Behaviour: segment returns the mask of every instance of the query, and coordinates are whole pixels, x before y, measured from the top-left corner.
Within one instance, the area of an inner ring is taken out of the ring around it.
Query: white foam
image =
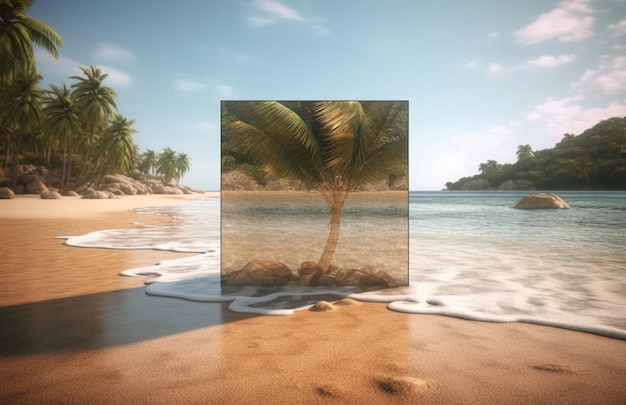
[[[193,209],[195,204],[184,204],[182,213],[175,212],[176,208],[168,207],[168,214],[178,219],[173,224],[118,230],[105,230],[79,236],[63,237],[67,245],[116,249],[157,249],[200,253],[194,256],[162,261],[154,265],[121,271],[124,276],[149,276],[146,292],[151,295],[172,297],[201,302],[230,302],[229,308],[234,311],[266,315],[289,315],[309,308],[318,296],[348,297],[361,301],[387,303],[390,310],[404,313],[441,315],[486,322],[524,322],[587,332],[626,340],[626,281],[623,276],[626,254],[620,249],[597,250],[592,246],[571,246],[546,242],[510,241],[481,234],[465,236],[466,228],[459,233],[426,232],[424,226],[412,226],[410,238],[410,286],[373,292],[358,293],[351,289],[312,289],[284,288],[271,290],[253,287],[222,289],[220,280],[219,199]]]

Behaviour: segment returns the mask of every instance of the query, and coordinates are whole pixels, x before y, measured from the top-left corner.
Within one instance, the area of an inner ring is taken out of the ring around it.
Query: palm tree
[[[0,87],[0,127],[4,128],[4,132],[8,132],[15,138],[11,161],[11,186],[14,190],[17,185],[17,171],[19,156],[22,151],[23,142],[25,137],[35,131],[41,123],[41,101],[45,93],[38,85],[42,79],[41,75],[33,73],[27,76],[22,76],[16,79],[8,86]],[[10,150],[13,142],[12,138],[7,146]]]
[[[95,151],[98,159],[99,172],[91,180],[93,183],[99,181],[102,176],[109,173],[121,173],[128,174],[136,166],[138,159],[138,152],[137,147],[132,138],[133,134],[138,133],[132,126],[136,120],[128,120],[120,114],[115,113],[112,118],[110,125],[98,140]]]
[[[167,146],[160,155],[159,153],[156,170],[156,173],[164,177],[165,183],[169,183],[172,179],[176,178],[177,173],[176,158],[176,152]]]
[[[70,91],[65,85],[58,87],[54,85],[50,85],[51,90],[46,91],[47,95],[43,100],[44,127],[48,142],[57,144],[62,154],[62,167],[61,190],[65,192],[68,181],[71,176],[71,160],[72,152],[75,140],[79,137],[82,131],[82,124],[78,115],[78,109],[71,95]]]
[[[58,58],[57,46],[63,46],[63,42],[60,36],[50,27],[37,19],[29,17],[24,14],[35,2],[35,0],[0,0],[0,55],[0,85],[8,85],[20,77],[28,76],[36,72],[33,44],[42,47],[56,58]]]
[[[176,171],[176,176],[175,176],[177,183],[182,176],[190,170],[190,159],[185,153],[181,153],[176,155],[175,161]]]
[[[295,179],[315,188],[321,193],[329,208],[331,217],[328,239],[317,266],[324,272],[328,272],[339,240],[341,214],[348,194],[360,185],[388,178],[390,172],[401,166],[405,167],[408,163],[407,102],[364,102],[352,101],[330,102],[225,102],[221,103],[236,120],[231,125],[234,135],[253,146],[250,153],[259,162],[263,162],[267,176]]]
[[[112,88],[101,85],[108,75],[103,73],[100,69],[94,66],[87,67],[80,67],[86,77],[76,76],[70,77],[78,81],[70,86],[74,89],[72,95],[79,110],[79,115],[81,119],[85,133],[83,148],[83,166],[77,180],[77,186],[85,182],[86,172],[90,156],[98,138],[104,131],[107,127],[110,119],[117,108],[115,101],[117,96]]]
[[[489,182],[493,185],[497,185],[499,182],[501,167],[496,160],[489,160],[485,163],[481,163],[479,166],[479,169]]]
[[[141,173],[146,174],[154,174],[155,169],[158,163],[158,159],[155,151],[149,149],[141,155],[141,158],[137,168]]]
[[[518,159],[518,163],[527,162],[528,162],[528,170],[532,169],[531,168],[531,162],[534,156],[531,146],[527,144],[528,145],[519,145],[516,154]]]

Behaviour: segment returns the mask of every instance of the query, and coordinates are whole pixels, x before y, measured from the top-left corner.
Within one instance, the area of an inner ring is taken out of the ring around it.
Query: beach
[[[486,323],[432,315],[403,314],[388,310],[385,304],[343,300],[330,312],[301,311],[289,316],[257,316],[229,311],[227,303],[202,303],[145,295],[145,277],[121,277],[120,271],[186,255],[168,251],[71,248],[55,237],[159,222],[168,218],[133,213],[132,208],[185,202],[178,196],[135,196],[112,200],[82,200],[74,198],[42,200],[37,196],[19,196],[12,200],[0,200],[0,217],[3,229],[0,269],[0,404],[50,403],[79,404],[139,403],[292,404],[382,404],[386,403],[479,404],[622,404],[626,402],[626,341],[550,327],[517,323]]]

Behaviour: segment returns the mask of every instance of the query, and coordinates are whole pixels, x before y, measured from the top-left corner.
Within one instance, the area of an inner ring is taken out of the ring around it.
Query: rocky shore
[[[61,178],[61,169],[55,169],[49,170],[43,166],[25,165],[18,166],[17,187],[13,190],[7,186],[10,182],[8,177],[0,177],[0,198],[6,199],[11,198],[15,195],[30,194],[40,195],[42,199],[57,199],[63,196],[77,196],[88,199],[107,199],[130,195],[166,194],[171,195],[198,194],[203,192],[175,183],[174,181],[166,182],[160,177],[155,176],[139,175],[135,177],[131,177],[119,174],[106,175],[99,184],[74,191],[60,192]]]

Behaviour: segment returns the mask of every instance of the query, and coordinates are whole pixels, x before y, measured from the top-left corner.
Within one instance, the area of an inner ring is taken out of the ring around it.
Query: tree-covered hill
[[[533,151],[531,145],[519,145],[517,152],[518,161],[511,164],[500,164],[493,159],[479,165],[480,174],[446,183],[447,190],[482,190],[486,189],[519,190],[544,189],[557,190],[595,190],[599,189],[626,190],[626,117],[614,117],[602,121],[578,135],[567,134],[552,148],[537,151]]]

